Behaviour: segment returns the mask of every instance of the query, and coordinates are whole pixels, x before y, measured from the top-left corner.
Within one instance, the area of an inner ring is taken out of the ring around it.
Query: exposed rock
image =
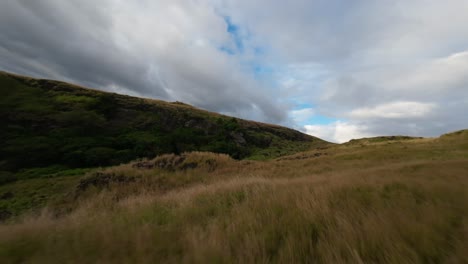
[[[92,186],[96,187],[100,189],[109,187],[110,184],[116,183],[120,184],[134,182],[136,181],[136,178],[131,176],[126,176],[118,174],[113,173],[109,173],[97,172],[91,176],[85,179],[81,180],[78,186],[77,187],[78,192],[80,192],[84,191],[90,187]]]
[[[241,145],[245,145],[247,142],[243,136],[243,133],[239,132],[235,132],[234,131],[230,132],[230,135],[233,139],[236,144]]]
[[[211,172],[215,170],[217,168],[218,164],[216,160],[214,159],[209,159],[205,161],[205,164],[208,165],[208,171]]]
[[[197,167],[198,165],[197,163],[193,162],[188,162],[190,163],[185,163],[181,166],[180,167],[181,170],[193,169]]]
[[[193,165],[188,165],[188,167],[183,168],[179,168],[180,166],[185,160],[187,158],[183,155],[164,155],[162,156],[150,161],[144,161],[138,162],[132,165],[133,168],[142,169],[152,169],[156,168],[161,169],[172,171],[174,171],[177,169],[186,169]],[[184,163],[183,166],[185,165]]]
[[[185,154],[178,155],[166,155],[160,156],[152,160],[148,161],[143,161],[135,163],[131,166],[134,168],[141,169],[160,169],[174,172],[175,171],[184,171],[197,168],[205,168],[210,172],[215,171],[219,164],[217,160],[213,158],[204,159],[196,160],[192,160],[187,156],[191,154]]]
[[[132,165],[133,168],[142,169],[153,169],[155,166],[154,162],[148,161],[140,161],[142,162],[138,162]]]
[[[196,120],[192,119],[190,120],[186,122],[185,122],[184,126],[188,128],[190,128],[195,127],[195,126],[197,122]]]
[[[176,156],[162,157],[155,160],[155,165],[157,168],[169,170],[175,170],[179,165],[185,161],[186,157],[183,155],[178,155]]]

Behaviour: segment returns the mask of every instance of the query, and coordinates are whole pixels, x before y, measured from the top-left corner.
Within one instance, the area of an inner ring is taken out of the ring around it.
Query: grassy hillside
[[[0,147],[0,184],[16,178],[35,177],[52,174],[69,169],[114,165],[145,157],[151,158],[164,153],[181,153],[187,151],[205,151],[229,154],[233,158],[268,159],[322,145],[328,143],[321,140],[287,128],[238,119],[201,110],[179,102],[171,103],[155,100],[144,99],[92,90],[57,81],[36,79],[0,72],[0,121],[2,141]]]
[[[5,263],[282,263],[466,263],[468,242],[468,129],[432,139],[408,138],[380,138],[376,140],[363,140],[357,144],[332,145],[267,161],[235,160],[226,155],[202,152],[164,155],[155,158],[88,172],[70,177],[24,180],[0,186],[0,200],[4,207],[17,205],[41,195],[48,198],[42,211],[11,218],[0,225],[0,262]]]

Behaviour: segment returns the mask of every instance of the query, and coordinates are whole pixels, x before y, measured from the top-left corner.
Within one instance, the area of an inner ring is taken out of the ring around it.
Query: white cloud
[[[412,91],[412,93],[422,93],[420,94],[415,94],[420,97],[442,95],[449,93],[458,93],[464,91],[466,96],[466,94],[468,79],[468,51],[454,53],[447,56],[426,61],[412,68],[407,67],[388,76],[386,84],[387,89],[394,89],[401,92],[408,91]]]
[[[356,109],[350,112],[349,116],[353,118],[363,119],[380,118],[384,118],[403,119],[408,118],[423,117],[432,112],[436,106],[431,103],[409,102],[401,101],[399,102],[395,102],[383,104],[379,105],[375,107],[367,107]]]
[[[293,120],[295,122],[298,124],[300,124],[308,120],[315,115],[315,110],[312,108],[305,108],[298,110],[294,110],[290,112],[290,116]]]
[[[347,122],[339,121],[330,124],[322,125],[308,125],[304,126],[306,133],[329,141],[337,143],[341,143],[346,142],[352,139],[375,136],[375,135],[367,131],[368,127],[364,125],[354,124]]]

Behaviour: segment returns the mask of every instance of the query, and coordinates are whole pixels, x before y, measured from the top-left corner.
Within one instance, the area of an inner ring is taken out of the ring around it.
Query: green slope
[[[196,150],[230,154],[234,158],[268,159],[328,144],[324,141],[284,127],[243,120],[201,110],[179,102],[172,103],[156,100],[138,98],[88,89],[57,81],[36,79],[0,72],[0,124],[1,128],[0,163],[1,178],[5,181],[11,178],[11,173],[21,172],[22,177],[34,177],[67,169],[114,165],[145,157],[150,158],[163,153],[178,153]],[[25,171],[29,168],[44,168]]]
[[[0,186],[0,263],[269,263],[467,263],[468,250],[468,129],[433,138],[410,139],[402,137],[383,137],[354,144],[339,144],[266,161],[240,161],[221,154],[194,152],[177,155],[163,155],[152,159],[101,169],[73,177],[44,178],[21,180]]]

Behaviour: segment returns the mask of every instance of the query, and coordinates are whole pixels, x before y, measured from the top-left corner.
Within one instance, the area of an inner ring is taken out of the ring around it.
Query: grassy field
[[[226,155],[200,152],[185,153],[181,155],[163,155],[151,160],[144,160],[114,167],[89,171],[82,176],[58,175],[42,179],[25,179],[1,186],[0,195],[3,202],[26,198],[14,190],[28,190],[24,186],[33,181],[57,184],[52,194],[45,192],[46,202],[38,203],[36,210],[8,220],[0,225],[0,263],[468,263],[468,131],[461,131],[432,139],[384,138],[356,140],[346,144],[323,147],[269,161],[235,160]],[[10,195],[5,195],[7,190],[12,190]]]

